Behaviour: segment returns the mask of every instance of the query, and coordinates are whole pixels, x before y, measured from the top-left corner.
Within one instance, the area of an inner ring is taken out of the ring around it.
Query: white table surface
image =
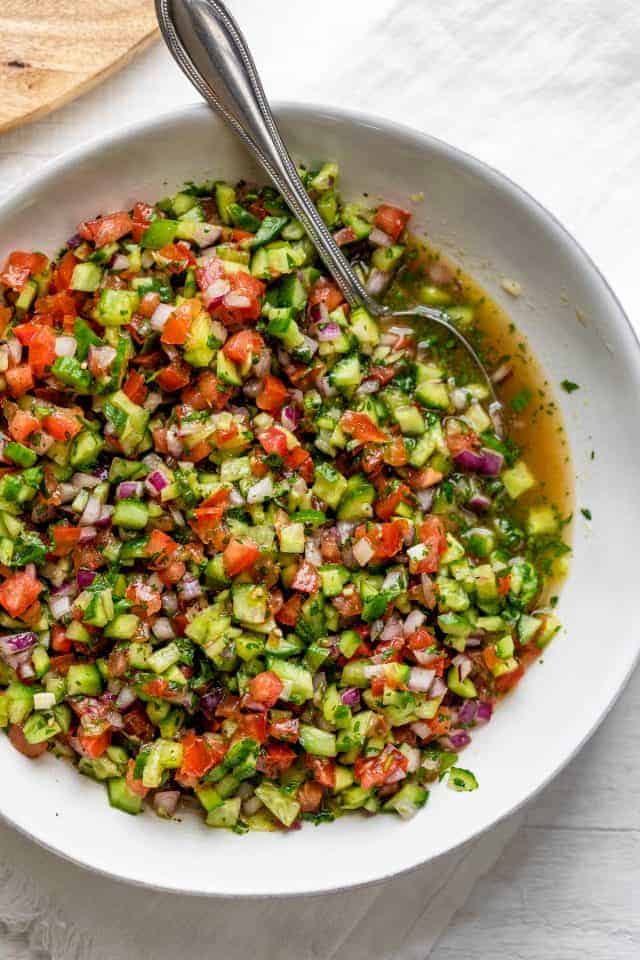
[[[237,0],[230,4],[245,27],[269,92],[278,98],[343,104],[399,119],[446,139],[502,169],[550,208],[583,243],[604,272],[637,323],[640,280],[637,220],[640,168],[640,15],[632,0],[462,0],[440,5],[419,0],[328,0],[295,16],[258,0]],[[431,955],[436,960],[502,960],[630,960],[640,955],[640,918],[637,895],[640,878],[640,765],[636,741],[640,722],[640,674],[636,674],[608,719],[572,765],[530,806],[525,824],[494,868],[479,884]],[[161,47],[157,46],[104,86],[35,125],[0,136],[0,190],[68,147],[128,122],[196,99]],[[300,28],[314,38],[300,43]]]

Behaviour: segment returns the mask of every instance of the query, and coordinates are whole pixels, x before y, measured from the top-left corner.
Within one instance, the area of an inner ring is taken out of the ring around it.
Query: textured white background
[[[445,4],[420,0],[327,0],[318,5],[276,5],[257,0],[235,0],[229,4],[243,26],[271,97],[331,103],[363,109],[414,125],[467,150],[504,171],[550,208],[586,247],[610,281],[634,322],[639,323],[640,95],[640,11],[632,0],[452,0]],[[434,950],[433,960],[503,958],[507,960],[635,960],[640,953],[640,921],[636,902],[640,873],[640,773],[636,733],[640,725],[640,675],[636,675],[604,726],[566,772],[530,807],[523,827],[488,876],[480,880],[468,902]],[[106,85],[36,125],[0,137],[0,190],[62,151],[112,128],[196,99],[185,81],[159,45]],[[334,947],[347,960],[375,953],[364,932],[374,919],[354,915],[356,933]],[[324,956],[319,941],[298,948],[297,959]],[[24,956],[23,947],[0,941],[0,957]],[[42,853],[40,862],[50,882],[56,866]],[[578,692],[567,677],[567,710]],[[128,955],[146,955],[143,939]],[[603,637],[603,658],[616,640]],[[386,956],[400,956],[391,945],[390,939]],[[407,915],[398,910],[397,921],[407,923]],[[469,875],[477,875],[478,866],[468,865]],[[276,957],[275,945],[262,955]],[[401,957],[423,957],[421,950]]]

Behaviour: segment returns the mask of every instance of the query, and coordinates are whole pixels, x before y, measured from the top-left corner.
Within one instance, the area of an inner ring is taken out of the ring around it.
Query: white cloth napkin
[[[346,105],[405,122],[466,149],[507,173],[549,207],[588,249],[628,307],[639,302],[637,216],[640,176],[640,19],[634,0],[463,0],[439,4],[416,0],[324,0],[320,6],[264,4],[263,0],[229,0],[252,47],[271,97]],[[374,887],[329,896],[285,901],[215,901],[153,893],[96,876],[60,860],[0,823],[0,957],[6,960],[30,960],[43,953],[57,960],[90,960],[187,956],[219,956],[229,960],[334,960],[424,960],[477,879],[490,867],[523,818],[521,813],[460,850],[410,874]],[[159,45],[105,85],[43,121],[0,137],[0,190],[41,165],[44,160],[107,130],[196,99],[191,89]]]

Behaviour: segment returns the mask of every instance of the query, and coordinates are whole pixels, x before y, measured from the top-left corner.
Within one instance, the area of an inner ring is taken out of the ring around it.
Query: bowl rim
[[[611,302],[612,314],[617,311],[631,333],[637,349],[633,351],[634,364],[640,369],[640,333],[636,331],[619,299],[600,269],[582,245],[551,211],[507,175],[461,148],[406,124],[362,111],[333,105],[301,101],[277,100],[272,105],[276,120],[282,117],[303,121],[312,115],[319,119],[335,119],[395,136],[456,162],[499,189],[505,190],[512,200],[517,201],[542,223],[560,235],[582,262],[584,269],[597,279]],[[371,878],[357,883],[316,886],[294,891],[225,893],[165,884],[130,877],[70,854],[60,847],[35,834],[25,825],[8,816],[0,808],[0,820],[48,851],[77,866],[113,880],[161,892],[220,899],[266,900],[335,894],[342,891],[363,889],[396,877],[404,876],[478,838],[515,814],[541,793],[560,772],[575,758],[608,715],[626,687],[640,660],[640,640],[625,673],[609,700],[592,720],[582,738],[530,793],[483,825],[461,832],[460,839],[445,849],[425,858],[418,858],[404,868],[378,871]],[[205,103],[194,102],[145,119],[137,120],[95,137],[47,161],[35,172],[20,178],[0,201],[0,218],[27,198],[32,189],[110,145],[166,128],[191,116],[200,117],[211,110]]]

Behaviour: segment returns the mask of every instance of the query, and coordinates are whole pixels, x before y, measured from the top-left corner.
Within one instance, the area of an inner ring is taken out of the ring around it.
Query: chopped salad
[[[54,260],[39,252],[12,251],[0,275],[0,722],[14,747],[29,758],[51,751],[76,763],[79,772],[105,784],[111,805],[133,815],[149,804],[161,817],[173,817],[182,806],[198,805],[211,827],[267,830],[296,828],[305,819],[318,823],[354,811],[412,816],[426,803],[429,785],[443,777],[454,790],[473,791],[478,783],[458,755],[560,628],[544,589],[562,561],[562,518],[507,435],[509,424],[491,404],[487,388],[418,325],[382,326],[361,307],[350,308],[322,267],[303,229],[273,188],[218,182],[187,186],[172,197],[84,221]],[[372,294],[397,299],[406,281],[416,299],[440,306],[468,332],[473,329],[473,305],[464,302],[455,272],[438,259],[421,266],[408,233],[410,214],[396,205],[342,202],[336,188],[336,165],[301,173],[319,211]]]

